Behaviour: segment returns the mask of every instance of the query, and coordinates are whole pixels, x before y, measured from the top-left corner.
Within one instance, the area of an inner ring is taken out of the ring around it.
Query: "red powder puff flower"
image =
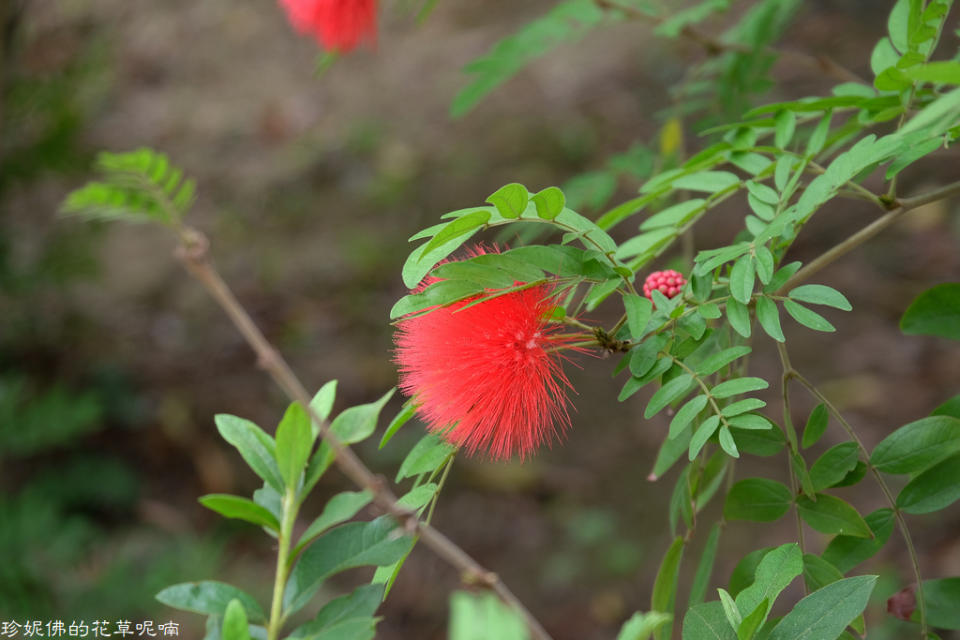
[[[400,387],[419,402],[418,412],[431,431],[442,433],[447,440],[472,454],[485,449],[493,459],[505,459],[517,452],[522,459],[541,445],[564,433],[570,424],[564,391],[571,386],[562,369],[558,349],[568,345],[570,339],[555,334],[557,327],[547,324],[547,317],[556,303],[556,294],[550,285],[542,285],[512,292],[466,307],[474,298],[400,321],[396,337],[396,360],[400,369]]]
[[[331,51],[347,52],[353,49],[364,39],[376,40],[377,0],[279,0],[286,11],[291,24],[300,32],[313,35],[322,46]]]

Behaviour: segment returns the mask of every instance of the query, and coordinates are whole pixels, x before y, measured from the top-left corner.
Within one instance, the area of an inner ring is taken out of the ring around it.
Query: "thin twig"
[[[903,198],[898,201],[898,206],[825,252],[802,268],[779,289],[778,294],[789,290],[876,235],[894,223],[904,214],[923,205],[960,194],[960,182],[955,182],[927,193],[911,198]]]
[[[345,475],[357,485],[371,492],[375,504],[392,517],[407,531],[416,536],[440,557],[458,570],[463,582],[489,588],[523,617],[533,637],[538,640],[551,640],[550,636],[538,621],[494,572],[489,571],[443,534],[429,525],[419,521],[415,513],[398,504],[396,498],[383,479],[370,471],[354,452],[340,441],[310,405],[311,399],[306,389],[277,350],[267,340],[210,261],[208,241],[204,235],[194,229],[184,228],[180,230],[181,244],[176,254],[185,267],[205,288],[227,314],[257,356],[259,366],[264,369],[291,400],[299,403],[306,409],[319,433],[335,453],[335,462]]]
[[[919,606],[921,631],[920,638],[927,638],[926,606],[919,560],[903,514],[897,505],[896,501],[889,487],[877,468],[870,461],[870,453],[852,426],[843,416],[832,402],[808,380],[795,369],[790,369],[790,376],[798,381],[802,385],[816,398],[826,406],[829,411],[840,423],[849,436],[856,444],[864,458],[867,467],[873,475],[894,515],[908,551],[915,579],[917,583],[917,602]]]

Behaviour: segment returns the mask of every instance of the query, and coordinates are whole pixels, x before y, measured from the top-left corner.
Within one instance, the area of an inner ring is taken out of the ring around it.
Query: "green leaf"
[[[740,335],[745,338],[749,338],[751,334],[751,324],[748,307],[733,298],[728,298],[726,302],[726,310],[728,319],[732,328]]]
[[[935,416],[948,416],[960,419],[960,393],[936,408],[931,414]]]
[[[673,439],[680,435],[697,415],[703,410],[707,403],[708,399],[706,395],[698,395],[691,399],[678,410],[671,421],[669,429],[668,438]]]
[[[870,458],[871,464],[880,470],[888,473],[899,474],[914,473],[925,469],[948,457],[960,452],[960,419],[948,416],[931,416],[904,425],[882,440],[875,448]]]
[[[856,510],[850,504],[839,498],[828,494],[818,493],[815,501],[806,496],[798,496],[797,505],[801,518],[814,529],[823,533],[832,534],[840,534],[866,538],[871,538],[873,534],[870,528]]]
[[[873,539],[846,535],[838,535],[833,538],[822,554],[823,558],[844,573],[848,572],[859,564],[873,556],[885,544],[892,532],[894,521],[894,515],[891,509],[880,509],[864,517],[865,521],[874,535]]]
[[[687,224],[696,214],[701,212],[707,208],[707,200],[697,198],[680,202],[665,209],[657,213],[644,221],[640,226],[641,231],[646,231],[662,227],[669,227],[678,228]]]
[[[284,415],[276,431],[276,454],[278,467],[287,487],[296,489],[301,475],[309,458],[313,444],[313,439],[310,418],[302,406],[295,402],[290,405]]]
[[[765,285],[771,282],[774,272],[774,257],[769,249],[766,245],[762,245],[756,248],[756,272],[762,283]]]
[[[788,295],[792,299],[808,303],[824,305],[846,311],[852,310],[852,306],[843,294],[832,288],[824,285],[812,284],[799,286],[791,290]]]
[[[768,640],[815,640],[838,637],[851,622],[862,613],[874,588],[878,576],[867,575],[844,579],[833,583],[802,599],[774,628]]]
[[[785,337],[782,331],[779,314],[776,304],[773,300],[765,296],[761,296],[757,298],[756,308],[757,318],[761,326],[770,337],[779,342],[785,342]]]
[[[519,218],[523,213],[527,207],[530,197],[526,187],[518,183],[511,183],[502,187],[489,196],[486,201],[496,207],[499,212],[504,218],[513,219]],[[563,209],[562,205],[551,217],[555,217]],[[486,223],[489,218],[482,220],[481,224]]]
[[[405,402],[400,411],[393,419],[388,426],[383,435],[379,444],[378,448],[382,449],[393,437],[416,413],[417,405],[414,399],[410,398]]]
[[[334,419],[331,425],[331,429],[340,439],[345,444],[351,444],[363,441],[375,431],[380,412],[396,390],[392,388],[376,401],[358,406],[347,408]]]
[[[652,611],[647,613],[636,612],[625,622],[617,636],[616,640],[648,640],[652,634],[672,620],[672,615],[656,611]]]
[[[753,612],[755,608],[765,600],[772,604],[780,593],[798,576],[802,573],[803,566],[802,559],[802,553],[796,543],[789,543],[768,551],[760,561],[755,571],[755,577],[752,584],[738,593],[736,597],[736,604],[741,614]]]
[[[746,398],[730,404],[721,409],[721,414],[725,417],[731,418],[761,408],[767,404],[763,401],[755,398]],[[736,424],[742,428],[750,428],[740,424]],[[763,428],[767,428],[766,424]]]
[[[795,113],[789,110],[780,110],[775,117],[775,144],[778,148],[785,149],[793,137],[796,126],[796,117]]]
[[[720,416],[714,414],[703,421],[692,436],[689,442],[689,451],[688,456],[690,461],[694,460],[708,440],[713,436],[720,424]]]
[[[960,283],[945,283],[934,287],[922,293],[913,301],[904,314],[900,322],[900,328],[907,335],[925,335],[960,340]]]
[[[794,261],[785,265],[776,271],[772,279],[763,289],[764,293],[775,293],[801,268],[802,263],[798,261]]]
[[[246,612],[242,604],[239,599],[232,599],[228,604],[225,610],[221,630],[221,636],[222,640],[250,640],[250,636]]]
[[[566,204],[566,199],[562,191],[558,188],[554,186],[550,186],[533,195],[531,199],[534,203],[539,217],[546,220],[553,220],[564,208]]]
[[[683,623],[682,640],[737,640],[737,634],[728,623],[721,603],[717,601],[712,601],[695,606],[688,610],[684,617]]]
[[[655,580],[651,600],[651,610],[672,614],[674,609],[679,569],[684,549],[684,540],[682,536],[677,536],[665,554],[663,558]],[[655,639],[670,638],[670,628],[660,628],[655,634]]]
[[[733,458],[739,458],[739,452],[729,428],[725,425],[720,427],[718,434],[718,441],[723,451]]]
[[[853,470],[857,463],[859,451],[857,444],[853,442],[845,442],[833,446],[817,459],[810,469],[810,475],[814,489],[818,492],[831,487],[842,481],[849,471]]]
[[[695,367],[696,374],[702,378],[713,374],[734,361],[742,357],[751,353],[751,348],[746,346],[734,346],[725,349],[704,359],[700,364]]]
[[[233,600],[239,600],[245,611],[248,619],[252,622],[265,622],[266,618],[258,603],[250,595],[231,585],[216,581],[203,581],[176,584],[162,590],[156,595],[156,599],[162,603],[178,609],[209,615],[223,616],[228,605]]]
[[[523,619],[512,609],[503,604],[493,592],[485,591],[475,594],[462,591],[454,591],[450,597],[450,605],[449,640],[489,640],[495,638],[499,640],[529,640],[529,635]]]
[[[735,174],[724,171],[703,171],[680,177],[673,181],[673,187],[676,189],[685,189],[696,191],[713,193],[721,191],[740,183],[740,179]]]
[[[960,629],[960,607],[957,607],[957,602],[960,602],[960,577],[946,578],[922,581],[922,592],[926,606],[927,623],[936,628],[956,630]],[[919,620],[919,612],[915,611],[911,619]]]
[[[706,542],[691,585],[688,605],[688,609],[698,605],[702,602],[708,586],[715,562],[721,530],[720,523],[716,522],[712,526]]]
[[[768,428],[763,430],[736,428],[730,429],[739,450],[752,455],[766,457],[778,454],[786,444],[783,434],[779,428],[770,428],[767,422]],[[731,420],[732,426],[737,427],[735,422],[748,417],[748,415],[739,416]]]
[[[644,418],[648,419],[673,402],[680,399],[688,393],[693,384],[693,377],[688,374],[682,374],[663,385],[651,398],[644,413]]]
[[[326,420],[329,418],[335,399],[337,384],[337,380],[331,380],[322,386],[311,401],[310,406],[321,420]],[[316,437],[316,428],[314,425],[314,437]]]
[[[956,454],[927,469],[912,479],[903,489],[897,497],[897,506],[906,513],[917,514],[929,513],[945,508],[960,498],[960,454]]]
[[[724,516],[728,519],[746,520],[761,522],[769,522],[777,520],[787,512],[792,502],[792,495],[789,489],[781,483],[776,481],[762,478],[750,478],[738,482],[731,488],[724,506]]]
[[[821,403],[812,410],[809,416],[803,433],[802,444],[803,448],[808,448],[818,442],[828,426],[829,414],[825,404]]]
[[[753,391],[762,390],[769,387],[769,383],[761,378],[753,377],[745,377],[731,380],[721,383],[711,389],[711,395],[719,399],[725,398]]]
[[[294,550],[293,556],[297,555],[301,549],[332,526],[345,522],[354,516],[364,507],[372,501],[372,495],[368,490],[353,492],[343,492],[335,495],[329,499],[320,515],[313,521],[300,537]]]
[[[355,589],[352,593],[333,599],[322,607],[313,620],[297,628],[288,636],[288,640],[300,639],[313,640],[320,638],[327,640],[359,640],[363,638],[373,638],[373,629],[377,620],[371,618],[379,607],[384,597],[384,584],[365,584]],[[360,633],[346,634],[345,624],[349,624],[359,627]],[[337,631],[340,635],[333,635]],[[369,629],[369,635],[365,633]]]
[[[485,225],[490,219],[491,215],[489,211],[481,209],[456,218],[445,224],[420,252],[419,262],[423,261],[432,252],[458,239],[463,239],[449,250],[452,251],[471,235]]]
[[[803,573],[805,582],[809,591],[815,591],[829,584],[843,579],[843,574],[835,567],[830,563],[819,556],[811,554],[803,554]]]
[[[395,481],[399,482],[405,478],[433,471],[458,449],[437,435],[429,432],[414,446],[405,458],[398,471]]]
[[[754,285],[755,277],[755,273],[752,259],[748,256],[743,256],[735,262],[730,272],[730,290],[733,298],[745,305],[750,302]]]
[[[769,611],[770,604],[767,600],[763,600],[751,613],[744,617],[738,630],[738,640],[751,640],[764,622]]]
[[[640,339],[644,334],[645,329],[652,313],[652,302],[648,299],[635,294],[629,294],[624,297],[624,305],[626,310],[628,321],[628,325],[632,337],[636,340]]]
[[[199,502],[204,506],[226,517],[239,519],[269,528],[279,533],[280,526],[276,517],[267,509],[246,498],[225,494],[209,494],[199,498]]]
[[[737,629],[739,628],[742,621],[741,615],[733,599],[725,589],[719,588],[717,589],[721,604],[728,622],[732,628]]]
[[[832,332],[836,329],[822,316],[815,312],[797,303],[790,299],[786,299],[783,303],[784,308],[798,323],[816,331]]]
[[[414,510],[419,509],[429,503],[438,492],[439,487],[436,483],[430,482],[416,487],[398,499],[397,504],[406,508]]]
[[[289,615],[306,604],[327,577],[350,568],[369,565],[390,565],[408,552],[412,544],[411,537],[398,534],[396,523],[388,516],[383,516],[370,522],[351,522],[329,530],[303,551],[290,575],[284,595],[285,614]]]
[[[888,17],[887,25],[890,39],[895,47],[901,52],[906,52],[909,47],[909,38],[908,38],[911,9],[913,0],[897,0]]]
[[[918,66],[903,70],[905,74],[909,79],[933,83],[960,84],[960,62],[954,61],[939,61],[925,64],[926,65]]]
[[[275,446],[273,439],[252,422],[238,417],[226,414],[217,414],[214,419],[219,432],[224,439],[238,450],[251,469],[272,487],[279,492],[283,493],[283,481],[277,464]]]
[[[821,119],[812,133],[808,141],[806,151],[806,155],[810,156],[814,156],[822,151],[828,135],[830,127],[832,115],[832,111],[828,110]]]

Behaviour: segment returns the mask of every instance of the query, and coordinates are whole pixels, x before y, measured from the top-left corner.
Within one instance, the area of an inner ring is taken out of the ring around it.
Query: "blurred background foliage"
[[[719,117],[734,119],[746,104],[826,92],[835,80],[785,57],[727,71],[726,93],[690,122],[676,119],[706,104],[694,94],[712,89],[689,82],[685,94],[669,88],[692,69],[714,64],[695,43],[653,38],[649,27],[626,21],[597,28],[531,64],[459,120],[448,117],[450,102],[467,81],[460,67],[555,5],[550,1],[441,3],[424,23],[414,19],[421,2],[383,2],[379,47],[343,58],[316,78],[314,43],[295,36],[274,4],[248,1],[7,0],[0,14],[0,545],[0,619],[194,619],[160,607],[152,595],[172,582],[213,577],[267,589],[273,555],[245,525],[222,522],[195,502],[204,493],[249,491],[255,484],[215,434],[212,414],[227,412],[275,425],[285,405],[223,316],[171,259],[172,241],[145,227],[98,227],[54,221],[63,194],[87,180],[94,151],[151,146],[163,150],[200,182],[194,223],[209,232],[219,266],[256,319],[310,386],[340,378],[338,409],[377,397],[395,383],[388,310],[404,292],[398,275],[410,235],[448,211],[476,204],[505,182],[563,186],[571,205],[592,216],[632,194],[649,173],[697,150],[697,130]],[[559,638],[609,638],[629,612],[645,608],[657,560],[670,539],[664,510],[673,478],[650,484],[646,478],[669,417],[641,420],[642,401],[618,406],[608,363],[584,357],[571,370],[577,410],[568,440],[523,465],[458,459],[434,522],[504,579]],[[896,320],[914,296],[931,284],[960,276],[956,206],[939,203],[918,211],[825,274],[825,282],[847,293],[856,313],[835,318],[839,333],[824,337],[796,331],[795,363],[861,425],[869,445],[957,393],[960,353],[944,340],[900,336]],[[782,23],[784,48],[828,54],[853,71],[869,78],[869,53],[883,30],[889,3],[819,0],[796,4],[792,23]],[[458,576],[418,547],[383,608],[382,638],[444,638],[447,594]],[[956,512],[912,521],[925,566],[960,574]],[[795,257],[807,260],[874,217],[869,205],[844,201],[805,230]],[[382,452],[362,445],[360,454],[388,477],[419,434],[409,428]],[[758,533],[754,525],[731,523],[717,565],[726,576]],[[697,229],[697,239],[734,236],[745,213],[732,201]],[[874,593],[882,602],[906,574],[898,546],[891,544],[874,562],[885,581]],[[951,163],[920,163],[903,173],[901,192],[912,193],[942,181]],[[778,372],[771,345],[759,343],[752,366],[763,377]],[[703,26],[715,34],[737,21],[745,2]],[[876,620],[870,638],[897,638],[896,622]],[[346,485],[330,473],[329,493]]]

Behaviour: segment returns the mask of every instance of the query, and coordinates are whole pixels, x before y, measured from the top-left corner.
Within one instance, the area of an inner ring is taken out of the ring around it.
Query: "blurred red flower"
[[[565,392],[571,385],[562,370],[559,350],[569,345],[570,339],[556,334],[558,326],[548,324],[547,317],[556,304],[557,295],[551,285],[541,285],[500,295],[468,307],[475,297],[417,316],[401,320],[398,325],[395,360],[400,367],[400,387],[419,403],[418,413],[431,431],[442,433],[447,440],[466,449],[471,454],[486,450],[493,459],[506,459],[516,453],[523,459],[541,445],[564,433],[569,424]],[[425,284],[435,282],[436,278],[428,278]]]
[[[377,0],[280,0],[280,4],[284,7],[291,23],[298,31],[313,35],[322,46],[331,51],[347,52],[353,49],[364,39],[376,41],[377,23]]]

